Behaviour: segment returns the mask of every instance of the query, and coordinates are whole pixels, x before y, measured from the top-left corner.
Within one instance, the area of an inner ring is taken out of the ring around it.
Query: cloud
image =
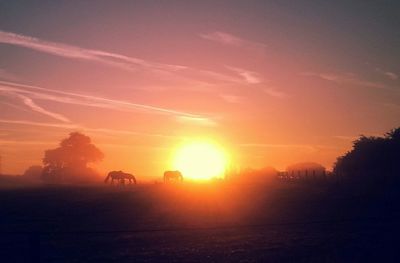
[[[57,120],[68,123],[71,122],[69,119],[60,114],[48,111],[36,104],[33,100],[26,96],[18,94],[17,96],[22,99],[23,103],[33,110],[40,113],[51,117]]]
[[[236,95],[226,94],[220,94],[220,97],[224,100],[230,103],[242,103],[243,100],[242,97]]]
[[[200,124],[206,126],[215,126],[217,125],[215,121],[211,119],[207,118],[197,117],[179,116],[177,119],[178,121],[188,123]]]
[[[219,81],[225,82],[238,84],[242,84],[243,83],[242,78],[236,77],[231,76],[207,70],[196,70],[195,74],[201,77],[212,78]]]
[[[400,104],[392,103],[383,103],[382,105],[393,110],[397,110],[396,111],[400,110]]]
[[[18,79],[18,77],[14,74],[4,69],[0,68],[0,79],[8,80],[13,81],[19,80]]]
[[[309,153],[318,152],[322,147],[317,145],[299,144],[278,144],[258,143],[243,143],[245,144],[240,144],[239,147],[250,148],[254,148],[279,149],[287,149],[287,150],[291,149],[291,151],[295,150],[295,149]]]
[[[257,84],[262,82],[262,79],[258,73],[240,68],[228,66],[226,66],[226,68],[236,73],[243,78],[244,81],[249,84]]]
[[[25,109],[25,107],[20,106],[14,103],[12,103],[4,101],[0,101],[0,103],[8,106],[9,107],[25,112],[30,112],[29,110]],[[15,95],[14,93],[13,95]]]
[[[153,133],[138,132],[127,130],[121,130],[101,128],[91,128],[85,127],[81,125],[62,123],[57,123],[39,122],[23,120],[18,120],[0,119],[0,123],[19,125],[33,126],[42,127],[52,128],[63,129],[74,131],[79,130],[77,131],[98,133],[116,135],[132,135],[149,136],[154,137],[173,138],[177,138],[177,136],[161,134]]]
[[[120,68],[127,70],[136,70],[138,67],[156,70],[169,71],[175,71],[187,68],[185,66],[173,65],[151,62],[138,58],[126,56],[120,54],[91,49],[87,49],[75,46],[59,43],[42,40],[34,37],[26,36],[10,32],[0,31],[0,43],[2,43],[19,46],[42,52],[58,56],[75,59],[88,60],[93,61],[107,65]]]
[[[384,75],[386,77],[392,80],[396,80],[400,77],[398,75],[392,72],[383,70],[381,68],[377,67],[375,69],[376,73],[377,72]]]
[[[214,32],[202,34],[199,34],[200,37],[204,39],[212,41],[225,45],[237,47],[241,47],[251,49],[260,52],[264,52],[267,45],[261,43],[248,40],[239,37],[225,32],[218,31],[214,31]]]
[[[265,83],[265,82],[259,73],[252,71],[236,67],[228,66],[224,66],[228,69],[236,73],[240,76],[241,76],[244,81],[245,84],[258,84]],[[263,92],[272,97],[279,98],[283,98],[287,97],[287,94],[283,92],[276,88],[271,87],[267,87],[262,89]],[[224,97],[222,95],[222,99],[223,98],[229,102],[233,102],[236,98]]]
[[[314,146],[310,145],[296,144],[275,144],[257,143],[243,143],[238,145],[241,147],[248,147],[267,148],[301,148],[314,149]]]
[[[287,94],[275,88],[265,88],[264,87],[263,92],[269,95],[270,96],[277,98],[283,98],[287,97]]]
[[[127,71],[136,71],[140,70],[156,74],[158,78],[164,79],[168,81],[173,81],[175,88],[177,80],[186,89],[201,91],[214,92],[225,85],[259,84],[263,81],[259,74],[255,72],[235,67],[226,67],[237,74],[225,74],[220,72],[203,69],[199,69],[181,65],[168,64],[155,62],[125,55],[99,50],[84,48],[67,44],[48,41],[37,38],[0,30],[0,43],[17,46],[69,59],[83,60],[116,68]],[[19,94],[23,93],[31,99],[42,99],[74,104],[128,111],[139,110],[145,110],[153,113],[166,114],[199,118],[203,117],[196,114],[186,113],[149,105],[130,103],[89,96],[84,96],[79,94],[63,93],[56,94],[50,90],[36,89],[36,92],[18,91]],[[248,41],[223,32],[215,32],[208,35],[203,35],[204,38],[219,39],[225,43],[258,50],[264,50],[265,46],[264,44]],[[3,74],[7,80],[17,82],[15,78],[4,71]]]
[[[182,80],[186,80],[190,79],[193,83],[193,77],[208,78],[228,82],[237,82],[238,80],[229,76],[216,72],[188,67],[187,66],[161,63],[151,61],[115,53],[98,50],[84,48],[76,46],[60,43],[48,41],[37,38],[0,30],[0,43],[18,46],[45,53],[71,59],[85,60],[117,68],[128,71],[146,70],[164,77],[173,77]],[[13,80],[12,78],[8,78],[6,79]]]
[[[73,124],[55,123],[47,123],[30,121],[22,120],[16,120],[0,119],[0,123],[14,124],[25,125],[37,126],[50,127],[66,129],[77,129],[78,127],[77,125]]]
[[[249,148],[286,148],[303,149],[309,151],[318,151],[321,149],[342,149],[339,147],[325,145],[321,145],[301,144],[278,144],[258,143],[243,143],[238,145],[241,147]]]
[[[23,94],[28,95],[33,98],[58,102],[62,103],[79,105],[99,108],[116,110],[130,112],[137,111],[139,110],[155,114],[170,115],[176,117],[196,118],[205,120],[209,119],[205,116],[179,111],[145,104],[141,104],[118,100],[111,99],[88,95],[85,95],[77,93],[68,92],[53,90],[40,87],[10,82],[0,81],[0,91],[13,93],[19,95]],[[30,107],[35,110],[38,111],[38,107]]]
[[[205,39],[221,43],[227,45],[237,46],[241,46],[245,44],[247,42],[246,41],[240,38],[230,34],[218,31],[216,31],[211,33],[205,34],[200,34],[201,37]]]
[[[398,75],[392,72],[385,72],[384,75],[386,75],[389,79],[393,80],[397,80],[399,78]]]
[[[55,142],[45,141],[37,141],[23,140],[25,141],[17,140],[6,140],[0,139],[0,145],[4,146],[5,145],[49,145],[54,143]]]
[[[354,74],[350,73],[336,74],[338,73],[323,73],[307,72],[303,72],[299,74],[302,76],[315,77],[316,77],[339,84],[347,84],[360,86],[373,88],[384,89],[388,87],[383,83],[371,81],[364,80],[360,78]]]

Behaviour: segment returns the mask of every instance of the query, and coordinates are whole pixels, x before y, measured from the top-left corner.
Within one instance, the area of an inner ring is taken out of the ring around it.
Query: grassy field
[[[93,186],[53,186],[9,187],[0,190],[0,262],[28,262],[40,254],[41,262],[239,262],[348,262],[392,260],[398,259],[398,232],[399,205],[391,199],[340,191],[330,185],[311,185],[275,182],[264,185],[216,184],[140,185],[131,187]]]

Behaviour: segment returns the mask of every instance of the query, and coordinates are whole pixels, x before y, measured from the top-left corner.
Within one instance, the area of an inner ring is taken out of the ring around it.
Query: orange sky
[[[105,160],[95,166],[101,171],[122,170],[134,173],[143,178],[157,178],[171,165],[171,154],[185,139],[207,138],[217,142],[226,149],[237,167],[254,167],[273,166],[281,170],[291,163],[306,161],[318,162],[330,168],[337,157],[351,148],[351,141],[361,134],[378,135],[399,125],[400,107],[398,52],[395,43],[399,43],[399,36],[391,34],[398,22],[397,18],[391,19],[389,6],[385,18],[373,12],[374,6],[362,8],[349,4],[333,4],[331,9],[320,3],[311,8],[306,5],[290,6],[251,1],[247,4],[233,2],[184,4],[173,1],[167,3],[115,4],[99,1],[95,7],[87,4],[71,4],[67,1],[56,4],[32,3],[22,6],[2,3],[4,15],[0,15],[0,151],[4,173],[18,174],[23,172],[28,166],[41,163],[44,150],[53,148],[72,131],[80,131],[90,136],[95,144],[105,153]],[[360,12],[356,15],[351,12],[352,8]]]

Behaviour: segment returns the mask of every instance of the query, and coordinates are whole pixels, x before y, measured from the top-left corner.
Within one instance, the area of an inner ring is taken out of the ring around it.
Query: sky
[[[55,148],[70,132],[79,131],[88,135],[105,154],[104,160],[94,166],[98,171],[122,170],[135,173],[140,178],[156,178],[171,166],[174,151],[189,140],[211,140],[229,152],[231,162],[236,168],[273,166],[281,170],[294,163],[312,161],[331,168],[337,157],[346,153],[358,135],[381,135],[400,124],[400,4],[396,1],[17,1],[0,1],[0,151],[3,173],[19,174],[32,165],[41,164],[44,150]]]

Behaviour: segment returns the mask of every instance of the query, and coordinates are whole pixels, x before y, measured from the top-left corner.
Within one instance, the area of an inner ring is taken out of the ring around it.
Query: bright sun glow
[[[223,150],[216,145],[208,142],[196,141],[184,145],[175,153],[173,161],[173,165],[174,169],[181,171],[184,177],[195,180],[204,180],[223,177],[227,163],[227,159],[226,155]]]

